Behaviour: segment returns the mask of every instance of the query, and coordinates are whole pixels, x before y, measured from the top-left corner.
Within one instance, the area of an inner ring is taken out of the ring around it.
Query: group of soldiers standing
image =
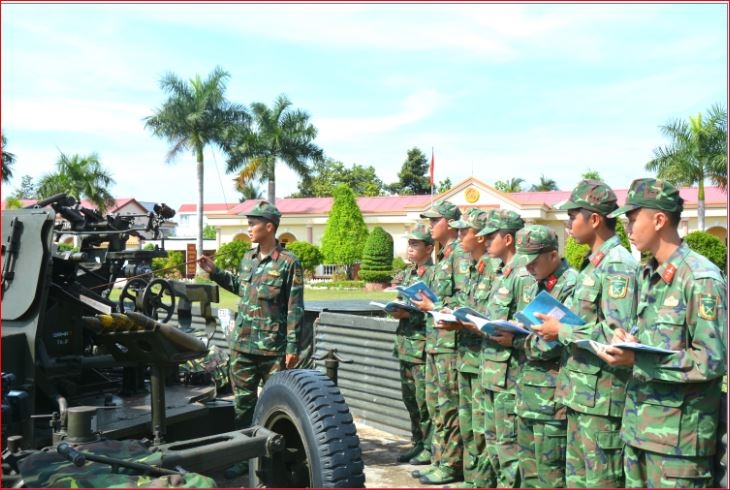
[[[411,265],[404,273],[403,286],[422,279],[439,297],[435,303],[426,298],[413,301],[419,313],[400,310],[392,314],[398,321],[394,352],[400,363],[403,398],[410,417],[413,447],[398,457],[398,462],[424,466],[411,474],[423,484],[441,485],[456,482],[466,488],[655,487],[708,487],[716,484],[715,463],[723,378],[726,373],[727,287],[725,275],[710,261],[688,248],[677,233],[684,202],[673,185],[657,179],[638,179],[632,182],[624,205],[619,208],[615,194],[603,181],[581,180],[561,208],[568,212],[571,237],[591,248],[577,271],[559,255],[557,234],[543,225],[527,225],[515,211],[464,209],[442,200],[420,217],[429,220],[429,229],[418,225],[408,237],[408,257]],[[584,322],[581,326],[563,324],[555,315],[537,315],[541,322],[530,335],[484,334],[472,323],[436,321],[427,313],[469,306],[492,320],[511,320],[541,291],[545,291],[576,313]],[[617,217],[627,215],[629,239],[648,259],[642,266],[621,243],[615,231]],[[677,352],[658,354],[611,346],[618,342],[636,342]],[[609,346],[597,353],[578,347],[574,341],[589,339]],[[431,261],[435,242],[441,244],[435,262]]]

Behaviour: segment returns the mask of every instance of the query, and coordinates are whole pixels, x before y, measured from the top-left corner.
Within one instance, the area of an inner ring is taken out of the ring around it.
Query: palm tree
[[[653,149],[655,157],[644,166],[647,170],[656,171],[657,177],[678,185],[691,186],[698,183],[698,230],[705,230],[705,202],[704,181],[708,178],[715,184],[725,189],[727,185],[727,110],[717,104],[712,106],[705,118],[699,113],[688,121],[676,120],[660,127],[661,132],[672,140],[670,146],[660,147]]]
[[[242,184],[237,177],[234,181],[236,185],[236,190],[241,193],[239,200],[239,202],[243,202],[247,200],[258,200],[263,199],[262,191],[256,184],[254,181],[250,180]]]
[[[167,156],[167,161],[171,162],[177,155],[186,150],[191,151],[196,158],[196,169],[198,200],[196,209],[197,225],[197,235],[196,244],[199,255],[203,250],[204,159],[203,152],[206,145],[215,145],[225,151],[224,139],[237,126],[246,126],[251,119],[244,106],[230,102],[225,98],[226,82],[230,75],[217,66],[205,81],[197,75],[186,83],[173,73],[167,73],[160,82],[160,86],[169,97],[154,115],[145,118],[145,127],[151,129],[155,136],[166,138],[172,145]]]
[[[309,115],[304,111],[290,109],[292,104],[285,95],[279,95],[271,109],[262,103],[253,103],[251,107],[255,128],[243,128],[228,152],[230,157],[227,163],[228,172],[240,171],[237,178],[241,187],[248,181],[254,178],[268,181],[268,202],[275,203],[276,196],[276,183],[275,166],[279,159],[303,178],[309,175],[310,170],[306,160],[323,161],[323,151],[312,142],[317,137],[317,129],[309,122]]]
[[[559,190],[556,181],[552,179],[549,179],[543,175],[541,175],[539,184],[531,186],[530,190],[537,192],[543,192]]]
[[[103,167],[97,154],[93,153],[87,156],[80,156],[75,154],[70,157],[62,152],[56,163],[56,172],[45,174],[39,180],[37,187],[37,197],[41,199],[49,197],[59,193],[66,193],[79,200],[85,198],[91,201],[102,214],[116,202],[107,188],[116,182]]]
[[[495,188],[502,192],[509,193],[522,192],[522,185],[525,181],[524,179],[516,177],[512,177],[509,181],[499,181],[495,182]]]
[[[7,144],[7,140],[5,135],[3,133],[2,138],[2,182],[8,183],[12,177],[12,173],[11,166],[14,165],[16,158],[14,154],[6,151]]]

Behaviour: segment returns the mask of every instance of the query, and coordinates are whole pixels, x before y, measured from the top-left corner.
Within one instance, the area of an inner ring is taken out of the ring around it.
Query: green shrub
[[[377,226],[372,230],[364,244],[362,262],[359,271],[359,278],[367,282],[390,282],[392,277],[393,253],[393,237],[381,227]]]
[[[704,256],[720,268],[723,272],[727,272],[727,247],[720,239],[709,233],[702,231],[696,231],[685,235],[684,240],[691,249]]]
[[[170,279],[179,279],[185,276],[185,254],[181,251],[168,251],[168,256],[166,257],[153,258],[151,264],[153,272],[155,277]]]
[[[237,272],[245,253],[252,247],[249,241],[234,240],[220,246],[214,259],[215,264],[218,268],[232,272]]]
[[[323,255],[320,249],[315,245],[302,241],[296,241],[287,244],[287,249],[294,253],[298,258],[305,272],[311,276],[314,272],[315,268],[323,262]]]

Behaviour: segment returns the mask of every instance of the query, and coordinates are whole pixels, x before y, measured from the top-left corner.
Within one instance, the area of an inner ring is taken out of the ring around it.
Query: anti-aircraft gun
[[[158,238],[161,224],[175,213],[162,203],[147,215],[102,215],[97,211],[80,207],[74,199],[60,193],[29,208],[2,212],[2,486],[108,486],[126,478],[149,478],[153,485],[211,486],[210,474],[243,460],[249,460],[249,485],[286,487],[363,486],[364,478],[359,442],[348,407],[333,382],[316,370],[289,370],[270,377],[261,394],[251,427],[234,431],[232,402],[216,397],[215,385],[191,386],[178,381],[177,365],[207,355],[207,343],[188,332],[190,303],[203,297],[201,312],[211,329],[210,302],[218,302],[217,286],[169,282],[150,278],[147,268],[153,257],[165,257],[164,247],[153,250],[124,250],[129,236]],[[145,281],[123,291],[119,301],[110,300],[111,288],[121,278],[129,286],[136,278]],[[57,240],[71,236],[79,246],[78,251],[59,251]],[[179,325],[166,324],[174,310],[177,297]],[[200,286],[215,288],[213,293],[198,294]]]

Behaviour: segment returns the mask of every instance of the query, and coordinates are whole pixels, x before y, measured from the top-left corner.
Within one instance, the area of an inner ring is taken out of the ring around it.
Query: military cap
[[[429,230],[423,225],[419,224],[408,234],[407,238],[410,240],[418,240],[423,242],[429,245],[433,245],[434,241],[431,235]]]
[[[505,230],[515,231],[524,228],[524,220],[514,211],[502,209],[494,212],[483,229],[476,236],[484,236],[492,233],[496,231]]]
[[[478,231],[482,229],[486,224],[489,218],[489,214],[478,208],[472,207],[467,209],[466,209],[459,220],[449,222],[449,226],[453,228],[463,229],[466,228],[472,228]]]
[[[248,217],[252,217],[261,218],[269,221],[277,225],[279,224],[281,216],[280,212],[274,205],[270,203],[265,201],[261,201],[254,206],[251,210],[244,214]]]
[[[536,259],[541,253],[558,249],[558,236],[553,230],[543,225],[529,225],[517,232],[516,237],[516,255],[524,257],[527,264]]]
[[[668,182],[652,178],[641,178],[633,181],[629,189],[625,204],[608,215],[612,218],[622,215],[634,209],[643,208],[648,208],[660,210],[672,213],[681,213],[683,209],[683,200],[680,196],[678,189]]]
[[[439,201],[434,203],[430,209],[419,216],[422,218],[445,218],[448,220],[458,220],[461,216],[461,212],[457,206],[447,201]]]
[[[606,216],[617,208],[617,199],[613,190],[604,183],[600,181],[587,179],[580,181],[572,192],[568,201],[559,206],[559,209],[568,210],[582,208]]]

